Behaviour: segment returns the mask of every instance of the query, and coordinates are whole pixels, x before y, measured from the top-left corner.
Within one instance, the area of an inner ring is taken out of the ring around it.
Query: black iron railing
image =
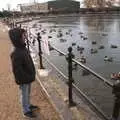
[[[66,54],[60,50],[55,47],[50,45],[50,42],[49,45],[50,49],[53,50],[54,50],[64,56],[65,56],[66,59],[68,63],[68,76],[64,75],[64,73],[62,72],[53,64],[43,55],[42,54],[41,48],[41,44],[39,42],[41,42],[42,41],[40,35],[40,33],[37,34],[37,36],[31,33],[30,34],[35,37],[33,38],[36,39],[38,41],[39,54],[40,57],[41,55],[40,60],[40,66],[41,66],[43,67],[39,67],[42,69],[44,68],[43,66],[42,59],[41,57],[43,56],[47,61],[49,63],[61,74],[64,78],[68,80],[69,93],[68,95],[69,101],[69,105],[71,106],[75,105],[74,100],[72,99],[74,99],[72,94],[73,92],[72,93],[73,89],[72,91],[73,88],[83,96],[97,111],[98,112],[101,114],[104,119],[108,120],[110,119],[96,104],[86,95],[74,84],[74,81],[72,75],[73,67],[73,63],[75,63],[86,70],[90,72],[89,73],[94,75],[95,77],[99,78],[100,82],[101,81],[108,86],[112,88],[115,85],[109,81],[92,70],[81,63],[74,59],[74,56],[72,52],[72,47],[69,47],[68,50],[68,54]],[[114,111],[113,112],[114,114]]]

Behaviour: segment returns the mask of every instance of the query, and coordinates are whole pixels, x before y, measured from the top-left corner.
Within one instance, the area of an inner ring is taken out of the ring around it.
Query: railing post
[[[120,107],[120,82],[119,79],[117,83],[116,81],[116,83],[113,87],[113,92],[115,95],[114,107],[113,108],[112,120],[118,120]]]
[[[42,61],[42,56],[41,43],[41,37],[39,32],[37,35],[38,45],[39,49],[39,53],[40,65],[40,69],[44,69]]]
[[[20,23],[19,28],[22,28],[22,25]]]
[[[29,40],[27,38],[26,44],[27,42],[27,48],[30,53],[29,43]]]
[[[68,81],[69,89],[69,106],[73,106],[76,104],[73,102],[72,93],[72,85],[73,81],[72,72],[73,68],[72,67],[72,59],[74,56],[72,53],[72,47],[69,47],[68,50],[69,54],[68,52],[67,62],[68,60],[68,73],[69,83]]]

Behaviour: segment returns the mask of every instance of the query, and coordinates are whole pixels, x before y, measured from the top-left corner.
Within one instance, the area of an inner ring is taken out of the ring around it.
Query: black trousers
[[[116,97],[115,100],[113,111],[113,113],[112,117],[116,119],[117,120],[119,116],[120,104],[120,97]]]

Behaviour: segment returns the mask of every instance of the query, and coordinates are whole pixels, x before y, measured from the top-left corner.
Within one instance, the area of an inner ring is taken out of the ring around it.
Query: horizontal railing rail
[[[97,73],[95,72],[91,69],[87,67],[81,63],[74,59],[73,58],[73,62],[77,63],[78,65],[87,70],[92,74],[101,80],[108,85],[108,86],[113,87],[114,84],[109,81]]]

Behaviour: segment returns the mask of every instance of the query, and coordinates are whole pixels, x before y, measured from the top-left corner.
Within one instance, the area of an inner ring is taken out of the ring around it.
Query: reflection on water
[[[77,60],[80,61],[81,56],[85,57],[86,61],[85,65],[89,67],[93,70],[109,80],[110,80],[110,74],[115,72],[119,72],[120,70],[120,21],[119,17],[105,16],[94,16],[90,17],[58,17],[50,19],[45,20],[39,20],[43,22],[42,23],[37,21],[34,22],[38,25],[36,26],[42,26],[42,29],[46,31],[45,34],[53,37],[49,37],[49,41],[50,41],[52,45],[54,45],[62,51],[66,53],[69,46],[73,46],[73,52],[75,55]],[[81,76],[81,69],[80,67],[77,71],[73,71],[75,82],[76,85],[84,91],[87,95],[91,97],[91,99],[97,103],[105,112],[106,113],[110,115],[112,111],[113,103],[113,101],[112,90],[106,86],[96,78],[94,76],[90,75],[86,77],[87,76]],[[62,71],[67,75],[67,64],[64,57],[63,56],[59,56],[59,54],[54,51],[52,51],[50,56],[47,57]],[[77,50],[78,46],[84,48],[84,49],[81,53]],[[107,58],[112,58],[112,61],[108,61],[106,60],[105,56],[109,57]],[[111,45],[115,45],[118,47],[116,48],[111,48]],[[96,53],[91,53],[91,49],[95,52]],[[52,32],[50,32],[52,28],[53,29]],[[100,49],[100,46],[104,47]],[[38,29],[36,32],[40,31]],[[58,37],[61,33],[62,35]],[[86,37],[88,39],[83,39]],[[72,44],[75,43],[74,45]]]

